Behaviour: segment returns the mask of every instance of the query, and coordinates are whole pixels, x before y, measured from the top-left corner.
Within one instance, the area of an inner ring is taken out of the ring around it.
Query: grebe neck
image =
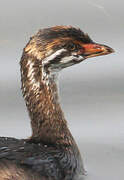
[[[63,112],[59,103],[58,88],[56,82],[58,77],[58,73],[56,72],[50,72],[47,68],[46,70],[42,60],[42,64],[39,60],[28,57],[25,55],[26,56],[22,56],[21,65],[21,72],[22,90],[23,94],[29,114],[31,119],[32,135],[31,139],[36,139],[37,141],[41,141],[45,143],[65,144],[70,145],[68,144],[72,145],[74,140],[67,126],[67,123],[64,116]]]

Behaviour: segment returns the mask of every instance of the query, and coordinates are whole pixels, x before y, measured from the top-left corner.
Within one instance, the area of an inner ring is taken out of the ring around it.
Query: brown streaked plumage
[[[57,27],[48,28],[41,30],[35,35],[30,38],[30,40],[24,49],[20,63],[21,69],[21,77],[23,97],[24,97],[31,121],[32,135],[29,139],[22,140],[0,137],[0,180],[71,180],[78,180],[78,176],[85,173],[83,166],[82,159],[75,141],[68,128],[67,123],[60,105],[59,102],[58,91],[56,81],[58,72],[62,69],[81,62],[87,58],[112,53],[113,51],[110,47],[98,44],[93,42],[88,35],[84,33],[79,29],[69,26],[55,26]]]

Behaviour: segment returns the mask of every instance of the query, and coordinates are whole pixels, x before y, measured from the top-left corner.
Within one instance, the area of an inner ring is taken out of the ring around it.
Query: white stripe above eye
[[[43,60],[44,64],[45,64],[56,58],[58,56],[62,54],[62,53],[68,51],[65,49],[62,49],[58,50],[54,53],[51,55],[47,57]]]

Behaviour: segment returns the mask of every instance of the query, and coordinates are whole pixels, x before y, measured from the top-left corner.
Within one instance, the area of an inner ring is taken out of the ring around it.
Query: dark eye
[[[77,49],[77,48],[76,44],[70,43],[68,44],[66,45],[68,46],[66,46],[68,50],[72,50],[70,51],[75,50]]]

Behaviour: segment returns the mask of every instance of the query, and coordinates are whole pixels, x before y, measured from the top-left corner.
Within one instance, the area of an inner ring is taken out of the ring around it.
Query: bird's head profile
[[[27,45],[24,50],[26,54],[33,57],[41,62],[47,69],[55,71],[58,71],[66,67],[79,63],[88,58],[98,56],[109,54],[115,51],[111,48],[105,45],[99,44],[94,42],[89,36],[79,29],[75,28],[71,26],[56,26],[54,27],[48,28],[40,30],[37,34],[32,37]]]
[[[24,97],[31,119],[31,124],[33,133],[32,137],[39,140],[41,138],[43,142],[55,143],[55,141],[58,143],[65,143],[67,138],[67,143],[72,143],[72,139],[68,141],[68,137],[69,133],[67,133],[66,128],[65,119],[63,113],[59,104],[58,90],[56,82],[57,76],[57,72],[64,68],[77,64],[88,58],[108,54],[113,52],[113,49],[107,46],[96,43],[92,40],[89,36],[79,29],[75,28],[71,26],[54,26],[56,27],[47,28],[39,30],[35,35],[31,37],[28,43],[24,49],[20,63],[21,67],[21,76],[23,97]],[[67,134],[66,139],[62,131],[66,131]],[[58,123],[61,118],[61,123]],[[63,126],[61,128],[60,124]]]

